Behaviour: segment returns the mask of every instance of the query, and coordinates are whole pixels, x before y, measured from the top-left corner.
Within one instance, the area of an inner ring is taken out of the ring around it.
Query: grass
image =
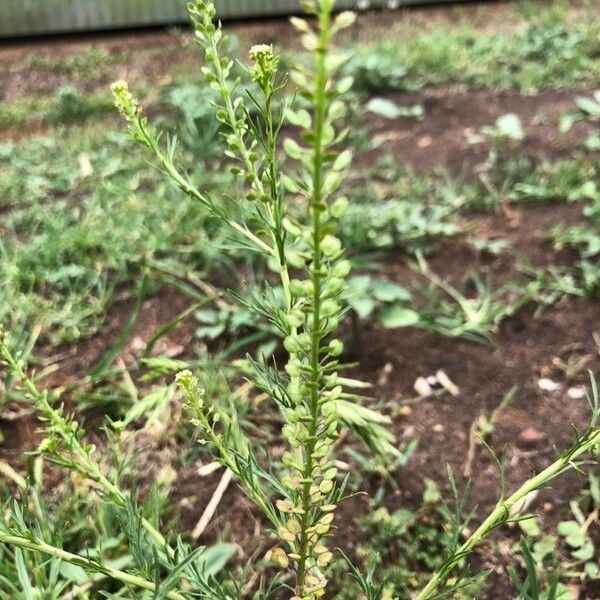
[[[44,137],[0,144],[0,209],[5,210],[0,247],[3,259],[0,269],[1,290],[0,317],[13,328],[38,321],[54,342],[79,340],[98,330],[111,304],[125,292],[132,294],[142,271],[157,261],[166,261],[172,270],[210,272],[220,260],[219,255],[194,234],[203,230],[207,240],[224,236],[219,226],[189,201],[177,202],[178,194],[162,182],[158,173],[146,165],[139,151],[122,154],[126,141],[121,133],[106,132],[104,125],[66,126]],[[352,185],[350,210],[341,223],[341,235],[359,262],[361,254],[400,247],[410,252],[433,250],[437,241],[461,232],[463,215],[476,208],[486,207],[489,195],[485,187],[433,174],[423,176],[382,162],[371,169],[356,172],[354,176],[362,185]],[[516,179],[504,193],[508,202],[579,201],[590,202],[596,194],[593,182],[597,180],[597,162],[583,154],[577,158],[539,165]],[[215,179],[199,164],[194,179],[205,186],[230,185],[228,176]],[[215,138],[214,132],[205,144],[188,150],[194,154],[211,146]],[[183,116],[181,121],[194,128],[199,121]]]
[[[6,144],[1,149],[0,169],[8,175],[2,179],[4,210],[0,248],[3,258],[0,268],[1,291],[0,318],[12,330],[38,321],[54,343],[78,340],[96,331],[118,292],[134,289],[142,272],[154,262],[166,260],[184,270],[188,268],[203,273],[221,260],[196,233],[203,230],[210,239],[220,232],[211,228],[202,212],[189,201],[175,202],[177,195],[143,159],[137,151],[123,153],[126,142],[122,134],[106,131],[104,126],[66,129],[63,135]],[[196,179],[206,182],[207,177],[198,171]]]
[[[36,52],[30,53],[27,58],[30,67],[37,70],[46,71],[68,75],[74,78],[89,81],[100,77],[110,71],[110,68],[121,58],[116,54],[110,52],[103,48],[94,46],[89,46],[82,51],[71,54],[63,58],[59,58]]]
[[[568,22],[566,17],[568,4],[555,2],[531,11],[526,26],[505,31],[481,32],[467,23],[460,27],[439,27],[423,32],[405,31],[400,24],[394,39],[355,48],[346,70],[355,77],[355,89],[367,93],[389,89],[415,91],[427,86],[456,83],[468,88],[515,88],[525,92],[550,89],[565,89],[580,86],[598,86],[600,82],[600,69],[598,62],[600,23],[591,4],[587,13]]]

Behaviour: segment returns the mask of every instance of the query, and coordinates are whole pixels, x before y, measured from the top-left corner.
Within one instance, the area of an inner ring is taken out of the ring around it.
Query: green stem
[[[322,336],[321,328],[322,256],[320,245],[322,235],[321,226],[322,183],[323,167],[323,132],[327,101],[326,87],[328,78],[326,60],[329,42],[330,11],[322,10],[319,16],[319,30],[320,34],[316,73],[314,131],[314,149],[312,165],[312,193],[311,204],[313,259],[311,275],[313,287],[310,368],[310,414],[309,433],[304,450],[303,484],[301,502],[302,512],[299,546],[299,558],[297,570],[297,592],[300,597],[305,597],[305,582],[308,571],[307,566],[309,548],[307,531],[311,523],[311,508],[310,491],[314,466],[314,453],[316,445],[319,420],[319,393],[322,375],[320,363]]]
[[[147,144],[154,152],[168,175],[175,182],[177,186],[189,196],[198,201],[205,207],[211,210],[212,204],[196,187],[179,172],[171,160],[160,148],[157,141],[148,134],[142,121],[138,119],[137,125]],[[226,218],[226,215],[218,214],[234,229],[245,237],[257,247],[267,254],[273,254],[273,249],[263,241],[241,224],[236,221]]]
[[[267,155],[267,160],[269,171],[269,180],[271,203],[269,211],[273,227],[273,231],[272,235],[274,247],[277,254],[279,272],[284,294],[287,311],[292,308],[292,298],[290,288],[290,278],[285,256],[285,251],[283,229],[282,221],[283,217],[283,202],[277,188],[277,174],[278,168],[276,146],[276,140],[273,123],[272,104],[272,99],[270,94],[266,99],[266,113],[267,139],[268,148]]]
[[[99,484],[103,490],[122,506],[126,504],[127,498],[121,490],[103,474],[98,464],[93,461],[77,439],[67,439],[63,433],[65,429],[71,432],[64,419],[49,403],[45,394],[39,390],[33,381],[25,372],[19,363],[14,357],[4,342],[0,338],[0,356],[5,360],[24,386],[29,394],[34,400],[39,410],[50,423],[55,423],[58,431],[72,453],[76,458],[80,472]],[[153,539],[163,548],[172,560],[176,552],[171,548],[162,534],[146,519],[142,518],[141,522],[144,528]]]
[[[153,592],[156,592],[156,584],[141,577],[133,575],[123,571],[106,566],[48,544],[42,541],[34,540],[21,536],[7,534],[0,532],[0,543],[42,553],[47,555],[81,567],[89,571],[103,573],[108,577],[126,584]],[[186,600],[185,596],[175,591],[165,593],[164,597],[170,600]]]
[[[600,443],[600,429],[592,428],[568,451],[543,471],[523,484],[519,489],[506,499],[498,503],[496,507],[477,529],[471,535],[447,560],[437,573],[436,572],[428,583],[413,600],[427,600],[432,597],[445,580],[454,567],[477,546],[483,542],[492,531],[509,519],[511,509],[532,492],[541,488],[554,478],[573,466],[573,460],[593,448]]]

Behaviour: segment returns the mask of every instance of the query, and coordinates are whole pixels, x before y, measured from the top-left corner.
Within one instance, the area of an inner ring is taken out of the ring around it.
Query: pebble
[[[433,394],[433,390],[431,386],[428,382],[424,377],[418,377],[413,386],[415,390],[419,395],[421,397],[427,397]]]
[[[529,427],[523,430],[522,430],[519,436],[520,441],[527,445],[535,445],[545,440],[547,435],[533,427]]]
[[[558,391],[561,387],[560,383],[558,383],[548,378],[542,378],[538,380],[538,387],[542,390],[551,392]]]
[[[586,389],[582,386],[578,386],[576,387],[572,387],[568,389],[567,394],[571,399],[580,399],[584,398],[586,394]]]

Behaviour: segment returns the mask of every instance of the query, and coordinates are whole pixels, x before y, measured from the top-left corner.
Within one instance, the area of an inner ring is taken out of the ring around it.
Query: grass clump
[[[551,3],[550,7],[543,7],[536,13],[525,14],[529,24],[524,28],[512,31],[482,32],[467,24],[459,28],[439,28],[408,36],[398,35],[395,41],[388,40],[363,48],[357,48],[345,69],[355,77],[355,89],[366,93],[388,89],[414,91],[429,85],[448,83],[461,84],[469,88],[516,88],[525,92],[559,88],[566,89],[586,84],[596,87],[600,81],[600,72],[597,59],[599,24],[593,13],[569,21],[566,5]]]
[[[90,335],[100,326],[118,291],[134,289],[143,270],[168,256],[171,268],[184,273],[188,265],[198,272],[209,268],[215,255],[197,237],[196,232],[204,230],[206,219],[190,201],[173,202],[173,192],[153,169],[147,168],[139,152],[123,153],[125,138],[116,134],[106,134],[103,128],[91,128],[84,132],[79,129],[67,130],[63,141],[50,137],[5,146],[0,161],[0,171],[6,174],[0,186],[7,211],[1,226],[0,252],[3,258],[0,265],[0,318],[12,331],[36,320],[54,341],[73,341]],[[208,228],[206,235],[219,237],[219,232]],[[199,170],[195,176],[203,177]]]

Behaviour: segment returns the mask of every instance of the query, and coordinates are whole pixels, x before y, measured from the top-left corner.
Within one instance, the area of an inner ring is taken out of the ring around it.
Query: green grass
[[[0,104],[0,130],[7,129],[17,129],[31,123],[50,126],[81,123],[90,119],[100,119],[114,116],[114,107],[109,93],[103,91],[90,94],[84,94],[70,84],[58,88],[52,96],[40,98],[27,98],[11,103]]]
[[[207,238],[220,239],[222,230],[213,222],[205,219],[202,210],[161,181],[160,173],[147,165],[138,150],[125,152],[126,136],[98,124],[84,127],[71,126],[51,131],[47,137],[0,144],[0,208],[3,212],[0,243],[0,318],[10,329],[38,323],[54,342],[77,340],[96,332],[118,293],[132,294],[142,271],[155,261],[167,262],[176,270],[208,271],[219,258],[219,252],[206,243]],[[375,168],[354,174],[361,185],[351,185],[351,209],[341,224],[341,233],[355,259],[368,252],[395,249],[431,251],[440,238],[459,234],[461,215],[475,208],[485,208],[489,194],[484,187],[433,174],[418,175],[381,161]],[[584,200],[597,176],[597,163],[585,155],[578,158],[539,165],[511,184],[505,193],[507,201],[525,202]],[[227,175],[214,182],[199,165],[195,177],[203,186],[229,185]],[[190,156],[210,155],[214,133],[203,143],[187,150]],[[181,119],[191,127],[203,123],[185,115]]]
[[[55,342],[75,340],[97,331],[117,289],[134,287],[143,269],[153,261],[163,259],[198,270],[208,269],[219,257],[206,240],[219,230],[212,231],[201,210],[163,182],[159,173],[145,164],[141,153],[126,147],[125,135],[98,128],[74,128],[58,131],[51,137],[6,144],[0,147],[0,173],[4,173],[0,195],[4,206],[0,244],[0,320],[10,329],[39,322]],[[210,181],[198,171],[196,179]]]
[[[353,56],[346,70],[355,77],[355,89],[366,93],[388,89],[414,91],[427,86],[451,83],[471,88],[516,88],[525,92],[550,89],[565,89],[584,85],[593,86],[600,84],[600,64],[598,60],[600,49],[600,20],[591,7],[591,13],[569,23],[561,3],[550,3],[550,8],[541,8],[539,14],[530,14],[528,26],[492,32],[480,31],[467,23],[459,28],[447,26],[416,33],[400,25],[396,36],[374,44],[352,48]]]
[[[19,128],[34,120],[49,127],[46,137],[0,144],[0,254],[0,319],[13,329],[38,323],[53,342],[78,340],[100,329],[107,311],[116,298],[133,294],[141,274],[154,261],[168,262],[173,269],[210,270],[220,254],[204,242],[209,238],[222,238],[220,228],[180,194],[163,183],[159,173],[145,164],[143,156],[129,147],[117,127],[108,91],[86,95],[67,85],[50,96],[0,105],[0,128]],[[393,87],[409,89],[451,81],[477,87],[555,88],[599,81],[600,66],[595,58],[600,49],[598,20],[583,17],[569,24],[558,3],[529,18],[526,26],[509,31],[483,33],[466,24],[457,29],[449,26],[406,35],[358,50],[350,63],[359,91]],[[441,238],[461,234],[461,217],[470,211],[496,209],[503,202],[598,201],[598,165],[591,155],[580,152],[573,158],[536,166],[520,158],[517,145],[514,158],[492,168],[499,188],[491,195],[489,187],[477,181],[460,181],[443,174],[416,174],[384,159],[372,168],[357,171],[349,188],[350,211],[341,224],[341,235],[359,265],[371,251],[432,251]],[[214,151],[218,132],[211,119],[211,93],[182,73],[168,86],[141,85],[150,105],[158,109],[158,119],[169,128],[177,127],[185,153],[203,187],[229,186],[229,176],[208,177],[202,166],[208,160],[219,172],[219,153]],[[95,48],[57,60],[31,54],[29,60],[32,67],[68,74],[76,81],[114,64],[120,58]],[[365,132],[353,127],[357,145],[364,145]],[[586,278],[593,277],[587,264]]]

